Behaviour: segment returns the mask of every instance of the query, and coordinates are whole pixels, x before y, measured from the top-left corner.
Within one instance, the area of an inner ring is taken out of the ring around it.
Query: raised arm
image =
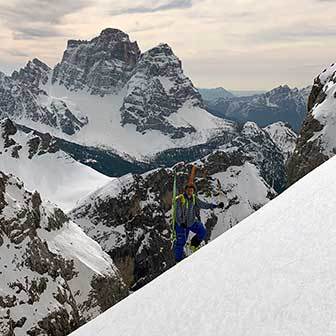
[[[201,209],[213,209],[217,208],[217,204],[212,203],[208,203],[204,201],[200,200],[197,196],[196,201],[196,205]]]

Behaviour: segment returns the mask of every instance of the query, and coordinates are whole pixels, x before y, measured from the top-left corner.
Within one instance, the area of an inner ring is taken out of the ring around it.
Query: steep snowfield
[[[218,196],[206,200],[209,202],[218,203],[223,201],[226,207],[224,210],[215,210],[218,221],[211,233],[210,239],[213,240],[226,231],[240,222],[258,209],[269,202],[271,192],[275,193],[260,175],[260,172],[256,166],[246,161],[243,166],[231,166],[224,172],[217,173],[212,176],[215,180],[217,187]],[[202,211],[202,221],[205,222],[209,219],[212,213],[211,211]]]
[[[281,151],[283,153],[285,161],[291,156],[295,149],[297,137],[297,134],[291,129],[289,125],[281,121],[270,125],[263,129],[269,134],[271,138]]]
[[[336,271],[334,266],[336,262],[336,236],[335,215],[336,181],[334,177],[336,169],[336,159],[331,159],[244,221],[169,271],[71,335],[76,336],[109,336],[113,330],[113,335],[134,335],[138,336],[161,335],[247,335],[255,336],[284,335],[288,336],[307,335],[315,336],[336,335]]]
[[[50,105],[52,101],[63,101],[75,116],[88,117],[88,124],[72,136],[67,135],[60,130],[32,120],[22,119],[18,122],[42,132],[48,132],[53,135],[74,142],[86,145],[103,147],[115,150],[120,153],[125,153],[139,159],[149,156],[169,148],[184,147],[205,143],[209,139],[217,134],[222,134],[226,129],[231,131],[232,127],[231,123],[213,116],[199,107],[195,107],[187,103],[175,113],[168,117],[167,120],[177,126],[186,127],[191,126],[195,128],[197,132],[186,135],[183,139],[175,139],[157,130],[148,130],[144,133],[136,132],[136,125],[121,125],[121,116],[120,109],[122,106],[125,93],[124,89],[118,94],[111,94],[103,97],[95,95],[89,95],[85,90],[76,92],[67,90],[64,86],[54,84],[52,86],[50,82],[42,88],[47,92],[50,102],[43,100],[44,105]]]
[[[1,136],[1,121],[0,123],[0,170],[6,173],[11,173],[23,180],[27,189],[32,191],[39,190],[43,199],[52,201],[65,211],[72,209],[76,204],[76,202],[86,196],[91,192],[102,186],[112,179],[76,161],[63,151],[59,150],[57,152],[45,153],[42,155],[37,154],[31,157],[30,153],[31,149],[30,142],[38,137],[32,133],[27,134],[21,131],[17,131],[15,135],[9,137],[15,141],[15,145],[5,149],[4,140]],[[12,148],[15,146],[22,146],[18,153],[18,157],[13,156]]]

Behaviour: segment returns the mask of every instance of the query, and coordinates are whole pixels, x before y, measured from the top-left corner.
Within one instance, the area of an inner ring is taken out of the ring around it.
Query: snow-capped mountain
[[[52,76],[52,83],[56,82],[61,85],[72,91],[78,91],[85,90],[94,95],[102,95],[116,93],[123,88],[129,79],[140,56],[141,52],[136,42],[131,42],[128,35],[119,30],[109,28],[102,31],[100,35],[89,41],[77,40],[69,40],[61,62],[55,66]]]
[[[21,124],[44,133],[48,132],[55,136],[84,145],[101,147],[144,160],[159,152],[173,148],[183,148],[206,143],[215,137],[226,132],[231,128],[231,124],[206,112],[203,107],[201,96],[188,77],[183,73],[181,61],[175,56],[171,48],[166,44],[161,44],[141,54],[136,42],[131,42],[128,35],[119,30],[109,28],[102,31],[100,35],[89,41],[77,40],[70,40],[60,63],[52,70],[36,58],[24,68],[10,76],[0,75],[0,118],[9,117]]]
[[[171,247],[171,202],[174,170],[176,171],[179,190],[182,191],[191,169],[191,164],[178,163],[174,168],[158,169],[139,175],[127,175],[113,181],[84,199],[69,215],[92,238],[97,241],[112,258],[120,270],[126,283],[132,290],[137,289],[150,281],[172,266],[174,262]],[[255,123],[248,122],[232,141],[202,159],[195,162],[198,168],[196,183],[199,196],[206,201],[218,203],[222,201],[226,204],[224,210],[206,211],[202,212],[202,219],[208,230],[207,241],[214,239],[264,205],[277,194],[273,187],[280,191],[285,183],[284,159],[280,150],[265,131],[259,128]]]
[[[276,123],[266,126],[264,129],[270,136],[273,141],[278,147],[284,155],[285,163],[293,153],[296,147],[297,135],[291,128],[290,125],[280,121]]]
[[[66,335],[107,309],[127,295],[128,291],[120,276],[119,272],[108,255],[104,253],[99,245],[87,236],[74,222],[70,221],[62,211],[49,203],[41,201],[41,197],[37,192],[31,193],[25,190],[23,183],[12,175],[6,175],[0,172],[0,280],[1,285],[0,296],[0,334],[20,336],[31,335]]]
[[[316,77],[309,97],[308,106],[308,113],[300,133],[295,151],[288,165],[288,169],[289,183],[293,183],[330,158],[336,153],[336,93],[336,65],[332,64]]]
[[[270,124],[280,121],[289,123],[294,130],[298,132],[300,129],[306,114],[307,104],[307,88],[300,90],[296,88],[292,89],[285,85],[283,85],[263,94],[245,97],[223,98],[213,102],[209,102],[207,107],[208,111],[223,118],[240,122],[252,121],[256,122],[259,126],[264,127]]]
[[[55,138],[49,135],[35,131],[27,133],[21,130],[9,119],[4,119],[0,124],[0,171],[9,174],[13,174],[23,180],[27,189],[32,191],[39,190],[43,200],[50,200],[66,211],[74,207],[76,202],[98,188],[110,181],[110,178],[76,161],[66,153],[58,148]]]
[[[115,306],[72,334],[70,336],[109,336],[112,329],[114,335],[142,336],[153,335],[171,336],[188,334],[198,336],[229,335],[235,336],[260,335],[292,335],[317,336],[334,335],[336,331],[334,313],[336,309],[335,261],[336,249],[335,203],[336,199],[336,181],[334,177],[336,169],[336,158],[333,158],[300,181],[281,195],[238,225],[127,299]]]
[[[14,72],[10,77],[0,72],[0,119],[8,117],[24,123],[30,122],[37,125],[44,125],[53,129],[57,129],[66,134],[73,135],[88,122],[87,117],[83,116],[80,112],[68,106],[63,100],[56,97],[50,97],[43,87],[47,84],[52,73],[51,69],[45,64],[37,59],[32,60],[34,61],[29,61],[25,68]]]

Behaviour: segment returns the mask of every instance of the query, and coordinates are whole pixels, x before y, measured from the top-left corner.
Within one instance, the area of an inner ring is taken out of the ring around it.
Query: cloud
[[[133,14],[154,13],[164,11],[180,9],[187,9],[193,7],[193,0],[164,0],[166,1],[158,0],[147,1],[149,0],[138,2],[138,5],[134,6],[129,5],[116,9],[110,11],[110,14],[113,15]],[[132,4],[135,2],[133,0]]]
[[[5,4],[0,4],[0,18],[4,26],[13,32],[14,39],[33,39],[38,38],[59,36],[64,35],[59,31],[59,26],[66,15],[75,13],[91,5],[91,0],[79,0],[75,1],[61,0],[56,1],[42,0],[15,0]]]
[[[270,43],[285,42],[296,42],[309,41],[311,42],[315,39],[319,40],[336,36],[336,27],[287,27],[287,29],[280,29],[282,28],[275,29],[271,29],[267,31],[259,31],[249,35],[244,36],[251,41],[265,43],[272,42]]]
[[[6,53],[10,55],[10,56],[17,57],[22,57],[26,58],[30,56],[29,54],[24,52],[20,50],[14,49],[8,49],[10,50],[6,50]]]
[[[167,27],[172,25],[174,21],[170,20],[171,21],[166,21],[162,23],[149,25],[142,25],[137,22],[134,28],[130,28],[128,32],[131,33],[144,32],[156,30]]]
[[[23,26],[21,27],[16,27],[16,31],[13,32],[13,39],[16,40],[32,40],[34,39],[45,38],[63,36],[63,33],[56,29],[43,26],[39,27],[29,27]]]

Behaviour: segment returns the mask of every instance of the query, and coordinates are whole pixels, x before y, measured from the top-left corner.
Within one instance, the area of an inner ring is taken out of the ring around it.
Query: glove
[[[225,203],[221,202],[217,205],[217,208],[219,208],[223,209],[224,208],[224,204]]]

